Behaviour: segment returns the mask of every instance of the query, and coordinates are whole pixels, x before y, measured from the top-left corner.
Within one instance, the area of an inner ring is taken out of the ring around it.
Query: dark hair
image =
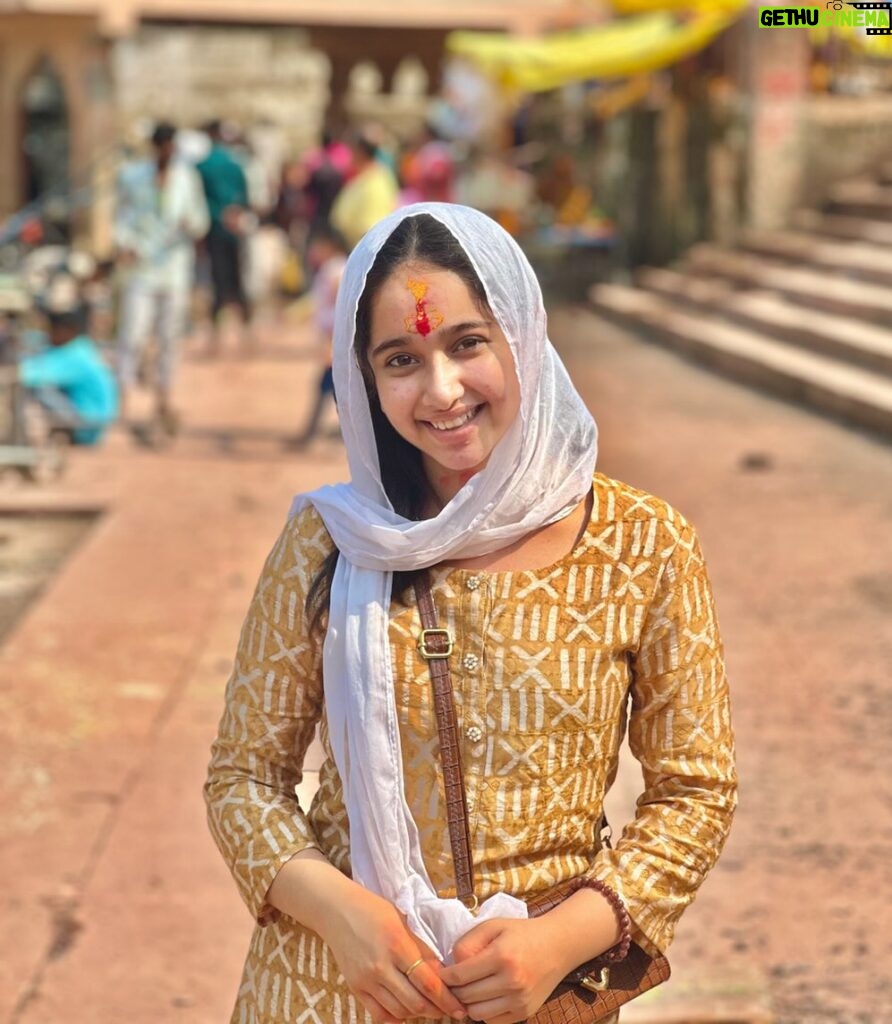
[[[176,135],[177,131],[176,127],[170,122],[162,121],[157,124],[154,129],[151,136],[151,144],[156,148],[173,140]]]
[[[367,136],[361,134],[356,139],[354,144],[356,149],[366,156],[370,160],[376,159],[379,154],[379,147],[376,142]]]
[[[83,334],[88,326],[88,309],[84,303],[69,311],[63,312],[52,312],[48,311],[44,314],[51,329],[63,329],[74,334]]]
[[[430,493],[419,450],[400,435],[385,416],[381,408],[368,355],[371,333],[372,308],[375,298],[383,285],[401,265],[415,261],[454,273],[465,283],[482,313],[491,315],[489,300],[483,285],[465,251],[450,230],[441,222],[429,214],[418,214],[406,218],[397,226],[379,251],[366,277],[364,288],[357,305],[354,348],[366,389],[375,436],[383,487],[395,511],[409,520],[420,520]],[[306,608],[311,630],[319,629],[329,604],[330,590],[339,552],[335,549],[324,561],[314,579],[307,597]],[[394,572],[393,594],[401,594],[410,586],[420,572]]]

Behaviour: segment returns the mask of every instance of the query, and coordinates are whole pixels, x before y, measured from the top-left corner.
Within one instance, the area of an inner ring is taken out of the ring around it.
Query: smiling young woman
[[[487,216],[459,206],[424,204],[401,211],[371,229],[348,260],[337,305],[333,370],[352,481],[299,496],[264,569],[243,631],[206,786],[211,829],[257,922],[232,1020],[276,1024],[311,1018],[318,1024],[461,1018],[508,1024],[531,1017],[567,972],[629,937],[651,955],[667,949],[679,918],[721,850],[735,806],[736,784],[727,682],[711,592],[697,536],[690,524],[667,503],[596,472],[597,428],[549,341],[539,284],[515,242]],[[422,621],[408,583],[427,576],[438,621],[447,628],[479,913],[474,916],[457,899],[429,671],[417,647]],[[645,790],[614,850],[600,846],[602,810],[627,725],[632,750],[642,763]],[[318,793],[308,809],[294,798],[302,763],[318,722],[325,756]],[[581,889],[542,917],[528,919],[524,900],[562,881],[582,877],[602,887]]]

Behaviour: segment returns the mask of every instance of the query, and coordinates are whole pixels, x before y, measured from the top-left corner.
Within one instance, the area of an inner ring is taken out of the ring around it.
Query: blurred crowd
[[[334,396],[330,364],[330,338],[338,281],[349,251],[372,225],[399,206],[421,201],[460,202],[487,212],[515,235],[540,224],[585,225],[596,215],[591,191],[578,181],[573,162],[564,152],[535,165],[522,149],[495,154],[447,140],[428,124],[409,143],[400,143],[377,125],[345,133],[325,131],[314,147],[278,163],[263,158],[250,133],[216,120],[195,131],[166,122],[154,124],[141,146],[127,150],[115,172],[112,258],[98,261],[52,237],[51,227],[36,217],[22,221],[11,241],[34,310],[25,320],[3,305],[0,264],[0,362],[13,366],[27,405],[39,407],[44,422],[41,434],[80,444],[96,444],[116,421],[140,444],[158,445],[178,434],[184,397],[176,394],[177,365],[185,336],[198,335],[204,356],[213,358],[229,347],[249,354],[258,343],[258,323],[288,316],[313,321],[319,343],[320,377],[301,428],[288,442],[302,448],[316,438],[323,413]],[[145,415],[146,400],[133,401],[134,392],[143,387],[151,393],[151,414]]]

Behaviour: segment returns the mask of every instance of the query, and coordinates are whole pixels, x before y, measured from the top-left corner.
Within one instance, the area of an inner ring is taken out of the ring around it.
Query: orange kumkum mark
[[[443,322],[443,315],[435,310],[428,311],[425,297],[428,291],[428,285],[420,280],[407,279],[407,287],[415,299],[416,303],[416,311],[414,316],[405,317],[405,323],[407,330],[417,333],[424,337],[428,335]]]

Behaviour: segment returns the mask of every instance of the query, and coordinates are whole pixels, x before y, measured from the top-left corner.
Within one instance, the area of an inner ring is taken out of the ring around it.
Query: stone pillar
[[[746,45],[748,56],[750,108],[748,193],[747,202],[749,224],[756,229],[771,229],[783,226],[788,220],[790,213],[802,203],[803,161],[805,153],[805,104],[807,97],[810,51],[805,29],[762,28],[758,25],[755,11],[751,8],[743,16],[748,22],[748,37]]]

